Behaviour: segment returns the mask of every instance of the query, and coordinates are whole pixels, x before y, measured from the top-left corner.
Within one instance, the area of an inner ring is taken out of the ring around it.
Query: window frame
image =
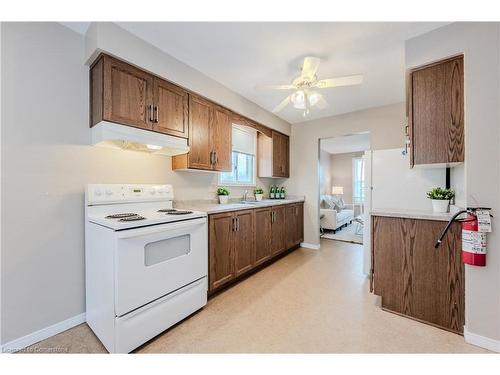
[[[233,150],[232,145],[231,146],[231,166],[233,174],[234,172],[234,167],[232,162],[233,158],[233,153],[237,152],[236,153],[253,156],[252,175],[252,182],[223,181],[222,176],[224,172],[218,173],[218,186],[225,186],[248,187],[253,187],[257,186],[257,131],[251,128],[241,125],[233,123],[231,127],[235,127],[252,135],[254,139],[253,155]]]
[[[363,204],[366,198],[364,194],[365,174],[366,163],[364,157],[360,156],[361,157],[353,157],[352,160],[352,195],[351,199],[353,204]],[[361,196],[355,196],[356,188],[356,172],[357,168],[356,166],[358,162],[361,164],[361,174],[362,172],[361,186],[359,187]]]

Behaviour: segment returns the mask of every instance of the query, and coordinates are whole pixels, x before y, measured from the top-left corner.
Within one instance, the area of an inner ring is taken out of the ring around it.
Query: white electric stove
[[[109,352],[129,352],[205,305],[207,300],[208,249],[207,214],[202,212],[172,209],[173,189],[171,185],[140,185],[124,184],[96,185],[87,186],[86,197],[86,304],[87,322]]]

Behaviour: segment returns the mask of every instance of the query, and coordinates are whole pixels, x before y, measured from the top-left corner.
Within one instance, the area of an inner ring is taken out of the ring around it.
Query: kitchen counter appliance
[[[86,191],[85,250],[86,278],[86,308],[87,322],[109,352],[128,353],[205,305],[207,301],[208,245],[206,212],[176,210],[172,208],[173,190],[171,185],[90,184]]]

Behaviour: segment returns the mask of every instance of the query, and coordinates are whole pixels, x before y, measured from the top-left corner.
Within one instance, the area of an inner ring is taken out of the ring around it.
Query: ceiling
[[[320,144],[321,150],[325,151],[331,154],[335,154],[356,152],[368,150],[370,149],[370,133],[363,133],[359,134],[337,137],[333,138],[321,139]]]
[[[299,66],[305,56],[315,56],[322,59],[317,75],[319,79],[363,73],[364,82],[358,86],[331,88],[321,90],[330,106],[322,110],[314,108],[305,119],[302,115],[302,111],[288,107],[277,115],[290,123],[336,115],[362,109],[404,101],[404,41],[444,25],[445,23],[427,22],[391,23],[387,22],[355,23],[332,22],[328,23],[269,23],[255,22],[251,23],[191,22],[117,22],[120,26],[139,37],[270,111],[287,95],[289,91],[263,91],[255,89],[257,85],[290,83],[299,73]],[[85,23],[64,24],[76,30],[86,30]]]

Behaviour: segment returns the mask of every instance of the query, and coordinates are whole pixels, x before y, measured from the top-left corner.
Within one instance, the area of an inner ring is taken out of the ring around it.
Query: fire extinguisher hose
[[[454,214],[453,216],[448,222],[446,226],[443,230],[440,236],[436,242],[434,247],[437,249],[440,245],[444,237],[452,224],[456,219],[457,221],[457,217],[464,213],[466,213],[469,211],[467,210],[461,210]],[[462,221],[467,221],[467,219],[463,219],[465,220],[459,220]]]

